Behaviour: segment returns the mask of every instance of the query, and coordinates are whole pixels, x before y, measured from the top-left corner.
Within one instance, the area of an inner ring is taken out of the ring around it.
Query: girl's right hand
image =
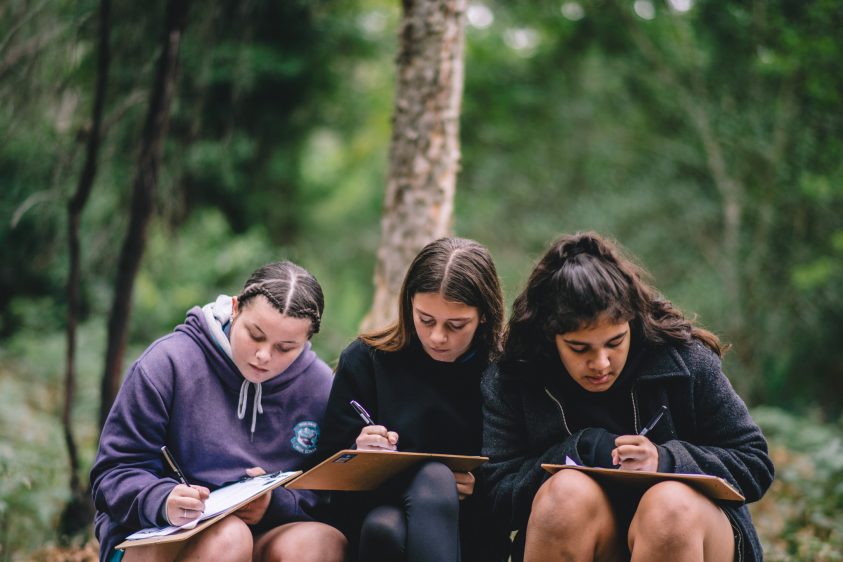
[[[209,497],[210,491],[208,488],[196,485],[190,486],[179,484],[171,491],[165,502],[167,519],[172,526],[181,526],[199,519],[203,512],[205,507],[205,500]]]
[[[388,431],[386,427],[378,425],[364,426],[356,440],[356,448],[359,450],[386,450],[393,451],[397,450],[397,445],[399,436],[396,432]]]

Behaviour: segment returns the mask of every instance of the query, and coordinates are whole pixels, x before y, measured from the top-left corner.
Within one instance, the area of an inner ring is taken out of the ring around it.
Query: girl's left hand
[[[475,476],[470,472],[454,472],[454,475],[458,492],[459,500],[462,500],[466,497],[472,495],[475,483]]]
[[[659,457],[657,448],[647,437],[638,435],[624,435],[616,438],[615,443],[616,447],[612,452],[612,462],[622,470],[657,471]]]
[[[264,516],[270,503],[272,491],[263,494],[233,513],[237,516],[245,523],[249,525],[253,525],[259,523]],[[261,467],[254,467],[246,470],[246,474],[251,477],[267,474]]]

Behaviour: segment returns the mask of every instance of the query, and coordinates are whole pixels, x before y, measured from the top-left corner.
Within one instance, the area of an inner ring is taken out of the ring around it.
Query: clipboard
[[[259,496],[275,489],[302,475],[302,470],[287,472],[280,472],[254,477],[253,481],[260,478],[274,478],[272,483],[249,495],[227,506],[220,512],[206,519],[202,520],[193,528],[175,528],[175,531],[164,534],[129,540],[128,538],[114,548],[122,549],[153,544],[159,544],[183,541],[201,532],[230,514],[249,503]],[[240,482],[214,490],[211,495],[218,494],[218,498],[223,496],[228,491],[232,491]],[[139,532],[163,532],[174,528],[172,527],[145,529]]]
[[[290,489],[327,490],[336,491],[373,491],[390,478],[417,464],[428,461],[439,461],[454,471],[465,472],[472,470],[487,461],[489,457],[391,451],[381,451],[345,449],[336,453],[300,476],[286,486]]]
[[[571,469],[586,473],[601,481],[630,485],[634,487],[647,488],[659,482],[671,480],[685,483],[713,500],[745,502],[745,497],[724,479],[716,476],[701,474],[667,473],[648,471],[635,471],[590,467],[567,464],[541,464],[542,468],[552,474],[564,469]]]

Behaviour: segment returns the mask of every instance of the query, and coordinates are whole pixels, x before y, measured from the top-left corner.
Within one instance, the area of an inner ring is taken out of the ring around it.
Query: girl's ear
[[[235,296],[236,297],[232,297],[232,320],[239,312],[239,302],[237,297]]]

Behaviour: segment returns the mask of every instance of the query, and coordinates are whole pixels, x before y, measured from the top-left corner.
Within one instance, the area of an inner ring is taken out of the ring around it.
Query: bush
[[[763,407],[754,410],[753,415],[764,431],[770,444],[770,449],[776,468],[776,479],[767,495],[751,508],[765,551],[766,559],[770,561],[806,561],[827,562],[843,560],[843,443],[840,425],[827,425],[774,408]]]

